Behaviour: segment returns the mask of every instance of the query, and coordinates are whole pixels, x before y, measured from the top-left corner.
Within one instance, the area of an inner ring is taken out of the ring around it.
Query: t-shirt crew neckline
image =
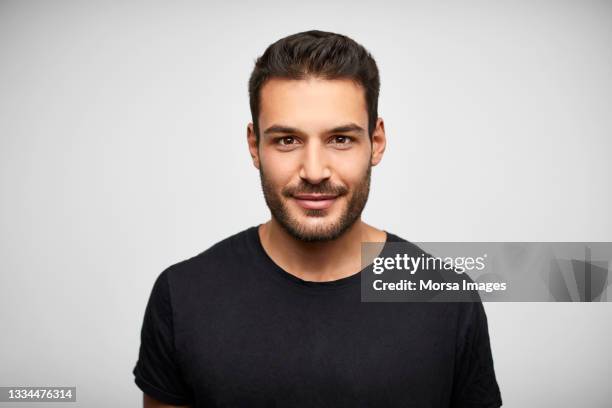
[[[352,275],[335,280],[329,281],[308,281],[300,278],[286,271],[275,262],[269,255],[264,248],[258,233],[260,224],[249,228],[247,235],[255,250],[255,254],[265,269],[270,271],[274,275],[287,283],[312,291],[321,291],[336,290],[344,288],[348,288],[360,283],[360,277],[364,270],[368,269],[369,265]],[[393,241],[398,241],[401,239],[385,230],[386,236],[386,240],[384,246]],[[383,246],[383,252],[386,250]]]

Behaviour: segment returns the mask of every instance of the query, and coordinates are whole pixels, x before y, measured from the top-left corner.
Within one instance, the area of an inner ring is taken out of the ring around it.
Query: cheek
[[[261,165],[267,181],[276,187],[281,188],[291,183],[291,180],[298,174],[299,170],[298,162],[295,158],[285,154],[280,154],[276,152],[261,155]]]
[[[367,152],[360,151],[350,155],[346,155],[340,159],[336,160],[334,168],[339,179],[352,188],[357,184],[360,184],[365,176],[370,162],[370,158]]]

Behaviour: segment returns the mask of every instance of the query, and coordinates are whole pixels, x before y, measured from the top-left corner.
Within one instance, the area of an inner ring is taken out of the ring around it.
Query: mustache
[[[282,191],[282,195],[286,197],[291,197],[297,194],[320,194],[341,196],[348,193],[348,188],[338,185],[332,185],[328,180],[319,184],[301,183],[297,186],[293,186],[285,187]]]

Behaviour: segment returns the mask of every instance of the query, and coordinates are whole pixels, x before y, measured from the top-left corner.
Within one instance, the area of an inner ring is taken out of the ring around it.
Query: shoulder
[[[387,242],[393,246],[397,246],[397,248],[402,248],[402,250],[406,251],[414,255],[422,255],[427,257],[432,256],[416,244],[406,239],[401,236],[395,234],[388,231],[386,231],[387,235]]]
[[[221,275],[220,272],[235,268],[230,267],[234,264],[247,256],[251,242],[251,235],[256,232],[257,227],[253,226],[225,238],[217,242],[205,250],[189,258],[171,265],[163,271],[158,279],[166,279],[171,291],[173,287],[193,284],[203,280],[217,279]]]

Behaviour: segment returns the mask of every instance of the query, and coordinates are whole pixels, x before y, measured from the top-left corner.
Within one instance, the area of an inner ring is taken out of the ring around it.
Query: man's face
[[[259,168],[264,197],[273,217],[292,235],[301,240],[313,242],[335,239],[348,229],[360,216],[368,198],[371,166],[377,163],[379,158],[373,161],[372,144],[367,133],[368,117],[363,88],[349,80],[341,79],[329,80],[313,78],[298,80],[279,79],[275,78],[266,82],[262,88],[259,120],[260,140],[258,146],[253,140],[252,125],[249,129],[249,142],[255,165]]]

